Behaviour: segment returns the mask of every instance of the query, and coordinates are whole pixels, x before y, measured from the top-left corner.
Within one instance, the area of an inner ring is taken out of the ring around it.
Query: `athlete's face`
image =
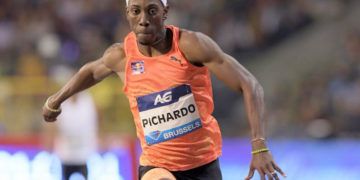
[[[150,45],[157,41],[159,37],[163,32],[164,26],[164,22],[166,18],[168,10],[168,7],[164,7],[160,0],[130,0],[127,9],[127,18],[129,22],[131,30],[136,34],[137,40],[140,44],[146,45]]]

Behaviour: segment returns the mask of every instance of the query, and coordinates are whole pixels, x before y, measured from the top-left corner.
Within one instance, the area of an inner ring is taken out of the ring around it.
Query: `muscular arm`
[[[102,57],[97,60],[88,63],[81,67],[79,71],[56,93],[49,98],[48,106],[51,108],[56,109],[60,107],[61,103],[73,95],[94,85],[115,72],[118,72],[122,70],[121,65],[123,60],[125,56],[123,49],[123,44],[115,44],[108,48]],[[50,121],[54,121],[58,114],[49,112],[44,107],[43,113],[45,120]]]
[[[52,96],[50,104],[54,107],[56,108],[64,101],[70,97],[75,94],[96,84],[106,77],[110,75],[113,71],[106,67],[101,59],[94,61],[86,64],[72,77],[68,83],[64,86],[53,96]]]
[[[208,67],[211,72],[215,74],[217,78],[221,80],[232,89],[238,92],[242,92],[244,97],[245,105],[251,130],[251,134],[252,138],[261,138],[264,136],[263,123],[262,123],[264,115],[264,98],[262,86],[258,82],[254,76],[231,56],[223,52],[217,44],[207,36],[203,34],[194,32],[183,31],[181,35],[180,47],[184,53],[186,57],[191,63],[202,64]]]
[[[247,115],[251,130],[251,138],[257,141],[252,141],[252,147],[253,151],[266,149],[265,141],[263,141],[264,133],[263,123],[265,106],[264,103],[264,95],[262,87],[253,75],[232,57],[222,51],[218,45],[211,39],[204,34],[186,31],[183,31],[180,40],[180,47],[187,59],[194,64],[201,64],[207,66],[211,72],[215,74],[222,81],[235,91],[243,93]],[[251,179],[256,169],[259,172],[261,179],[265,179],[266,175],[270,180],[275,179],[279,179],[275,171],[277,171],[284,176],[286,176],[273,160],[272,155],[268,152],[257,153],[253,155],[249,170],[249,174],[245,179]]]

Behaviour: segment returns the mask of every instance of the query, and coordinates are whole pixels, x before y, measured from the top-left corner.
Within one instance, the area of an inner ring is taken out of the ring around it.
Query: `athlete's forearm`
[[[56,108],[58,108],[61,104],[63,102],[70,97],[75,94],[92,86],[96,84],[101,81],[101,79],[95,77],[94,71],[91,63],[87,63],[89,64],[86,64],[69,80],[58,92],[53,95],[49,101],[50,106]]]
[[[264,122],[263,122],[265,110],[264,96],[264,92],[262,86],[255,80],[254,80],[249,83],[248,88],[243,90],[244,96],[245,106],[251,131],[251,138],[254,139],[259,138],[263,138],[264,136]]]

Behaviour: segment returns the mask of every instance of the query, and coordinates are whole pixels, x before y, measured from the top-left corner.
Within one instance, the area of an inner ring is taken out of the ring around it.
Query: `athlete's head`
[[[167,17],[168,8],[166,0],[126,0],[127,4],[127,17],[131,29],[135,34],[139,43],[145,45],[151,45],[158,40],[163,37],[164,33],[164,22]]]

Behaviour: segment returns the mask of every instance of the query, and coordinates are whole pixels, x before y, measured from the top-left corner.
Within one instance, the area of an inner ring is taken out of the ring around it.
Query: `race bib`
[[[151,145],[166,141],[192,132],[202,127],[200,116],[192,93],[189,85],[182,85],[166,90],[139,97],[137,99],[138,106],[139,110],[140,120],[144,131],[146,144]]]

